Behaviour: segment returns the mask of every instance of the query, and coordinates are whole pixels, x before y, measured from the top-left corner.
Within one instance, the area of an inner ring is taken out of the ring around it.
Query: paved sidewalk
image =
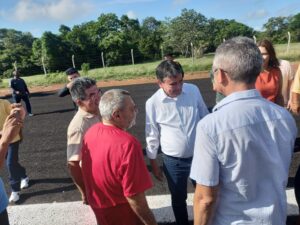
[[[89,206],[84,205],[80,202],[75,202],[58,203],[40,204],[25,205],[11,206],[8,207],[8,211],[11,225],[74,225],[78,224],[83,225],[96,225],[96,221],[94,217],[93,213]],[[159,223],[163,223],[174,222],[174,218],[170,204],[170,195],[159,195],[157,196],[147,196],[147,199],[156,219]],[[298,210],[296,202],[294,195],[293,189],[289,189],[286,191],[288,199],[288,215],[294,215],[298,214]],[[191,221],[193,217],[192,204],[193,194],[188,194],[188,203],[189,217]]]

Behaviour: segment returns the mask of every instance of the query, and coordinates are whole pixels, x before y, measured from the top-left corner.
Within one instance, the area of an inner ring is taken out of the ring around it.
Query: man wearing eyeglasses
[[[194,225],[200,225],[209,224],[213,225],[234,224],[286,224],[287,202],[285,190],[288,180],[289,170],[297,129],[294,119],[286,109],[263,98],[255,88],[255,82],[261,70],[263,60],[260,52],[253,40],[245,37],[237,37],[224,42],[217,48],[213,62],[214,80],[214,90],[219,92],[226,96],[213,108],[213,112],[200,121],[197,126],[193,160],[190,177],[195,180],[197,184],[194,196]]]
[[[64,97],[68,95],[70,95],[70,89],[72,85],[72,84],[76,78],[80,77],[80,74],[77,69],[76,69],[72,67],[66,70],[65,73],[67,76],[68,81],[69,81],[63,88],[58,91],[57,95],[60,97]],[[73,100],[74,108],[77,112],[78,108],[77,105]]]
[[[95,80],[85,77],[77,78],[72,84],[70,88],[70,92],[73,100],[78,106],[78,110],[69,125],[67,135],[67,155],[68,165],[69,171],[74,182],[81,194],[82,200],[84,204],[87,204],[84,185],[82,175],[81,168],[79,164],[81,157],[80,152],[82,145],[83,138],[85,133],[91,126],[100,121],[100,116],[98,107],[101,95],[101,91],[97,88]]]

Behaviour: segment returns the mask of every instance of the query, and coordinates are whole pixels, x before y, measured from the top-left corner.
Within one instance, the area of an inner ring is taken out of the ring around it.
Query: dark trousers
[[[15,192],[19,192],[20,190],[20,183],[21,179],[26,177],[26,172],[25,168],[20,165],[19,160],[18,152],[19,150],[19,141],[12,143],[9,145],[7,154],[6,159],[6,164],[8,169],[9,177],[9,182],[11,186],[12,191]]]
[[[6,209],[4,210],[0,213],[0,224],[3,225],[9,225],[9,222],[7,210]]]
[[[13,94],[13,98],[15,103],[20,103],[22,99],[25,102],[27,113],[31,114],[31,106],[28,95],[27,94],[23,94],[17,95],[18,94]]]
[[[172,208],[173,210],[177,225],[189,225],[188,219],[187,204],[186,205],[187,193],[187,182],[189,177],[192,159],[193,158],[179,158],[168,156],[163,153],[163,168],[165,175],[167,179],[168,185],[171,195]]]
[[[300,213],[300,166],[299,166],[294,179],[294,188],[296,200],[298,205],[299,211]]]

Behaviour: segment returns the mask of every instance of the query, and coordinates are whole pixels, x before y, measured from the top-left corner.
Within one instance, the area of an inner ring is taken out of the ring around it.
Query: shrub
[[[88,74],[88,72],[90,68],[90,64],[88,63],[84,63],[81,65],[81,69],[84,75],[87,76]]]

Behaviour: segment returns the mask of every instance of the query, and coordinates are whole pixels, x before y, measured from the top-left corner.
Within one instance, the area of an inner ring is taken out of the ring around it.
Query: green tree
[[[265,30],[264,34],[265,38],[271,39],[270,40],[274,43],[272,44],[279,43],[283,43],[287,41],[288,34],[287,36],[289,21],[290,21],[290,17],[273,17],[269,19],[263,26]]]
[[[160,47],[162,43],[162,34],[160,28],[161,22],[157,20],[153,17],[147,17],[143,22],[141,28],[141,37],[139,41],[139,49],[140,51],[146,59],[156,59],[160,58]]]
[[[33,36],[29,33],[25,33],[11,29],[0,29],[0,74],[2,74],[6,71],[12,69],[15,62],[17,63],[17,68],[21,71],[23,75],[29,74],[31,70],[35,68],[34,64],[31,60],[32,50],[31,52],[31,47],[34,40]]]
[[[291,17],[290,22],[288,28],[288,29],[291,33],[292,40],[296,42],[299,42],[300,40],[300,13],[297,14]]]
[[[50,32],[44,32],[41,38],[41,53],[39,53],[44,59],[45,64],[48,71],[58,71],[65,70],[66,66],[66,65],[70,64],[71,59],[67,57],[66,53],[67,54],[69,50],[69,46],[65,44],[61,38],[57,35],[54,34]]]

